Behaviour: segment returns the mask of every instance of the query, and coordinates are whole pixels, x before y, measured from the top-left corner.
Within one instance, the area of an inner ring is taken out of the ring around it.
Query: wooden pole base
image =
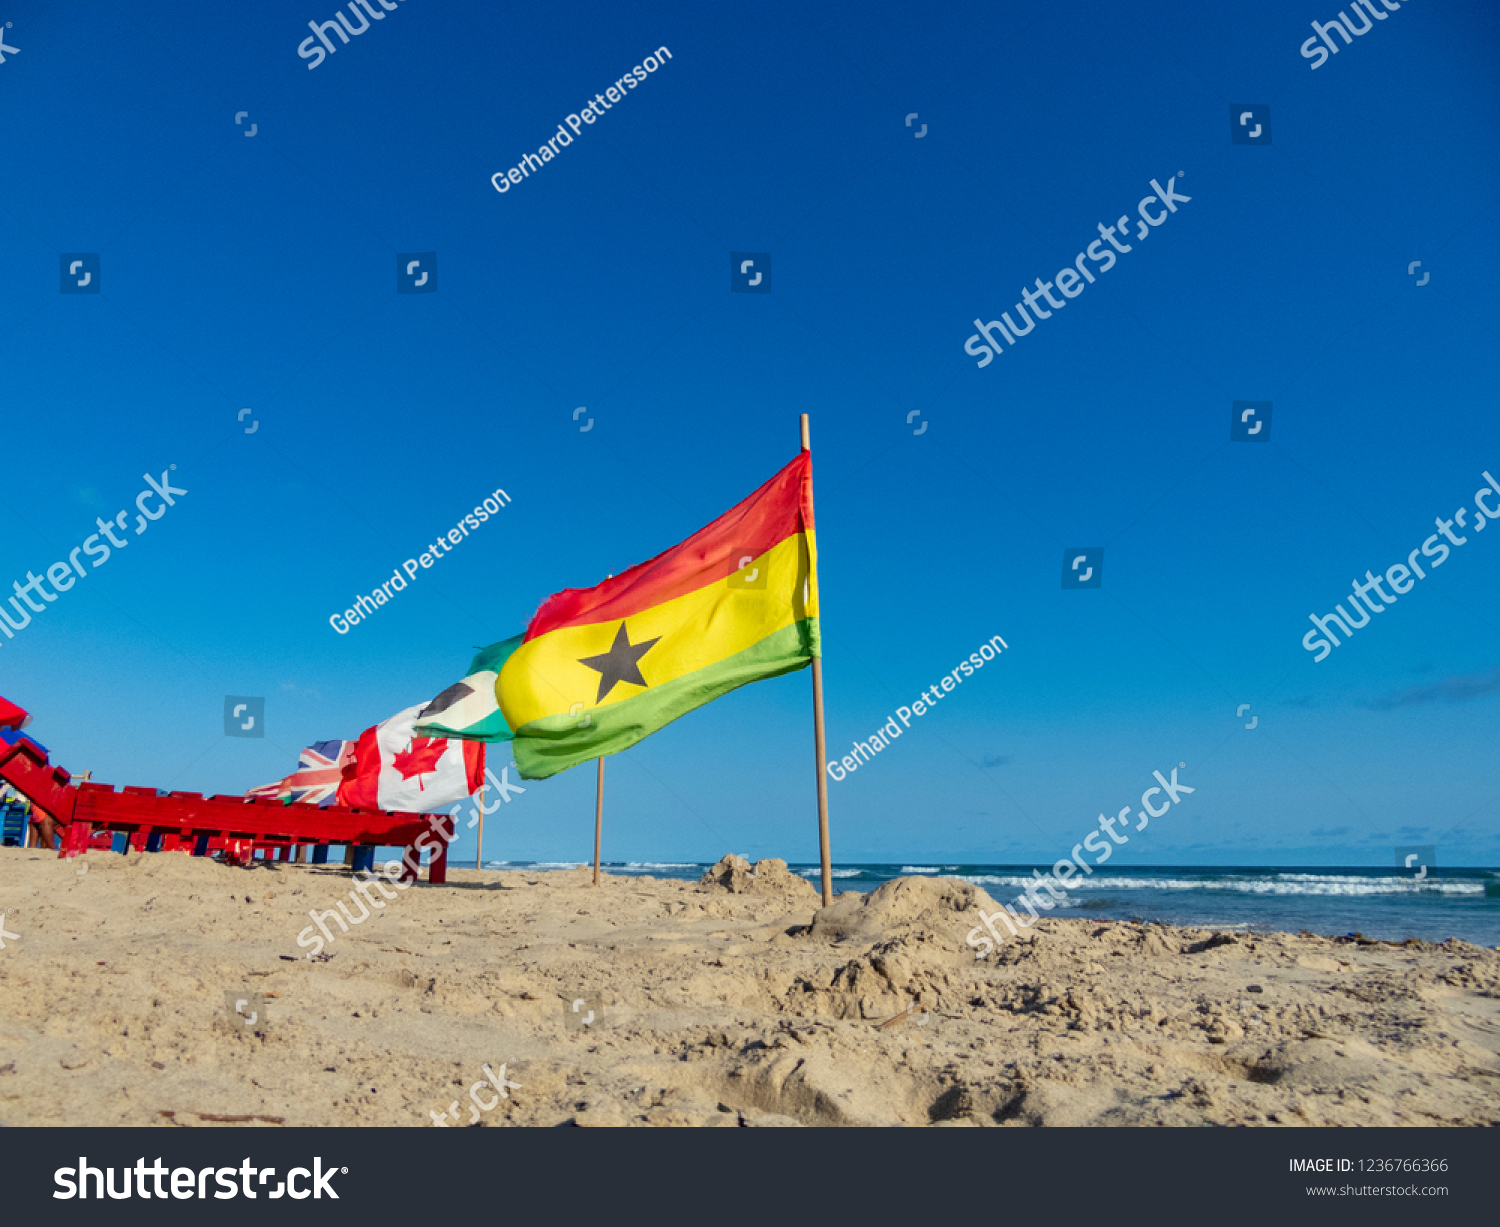
[[[593,886],[598,887],[600,883],[600,868],[602,837],[602,797],[604,777],[604,763],[602,757],[597,760],[596,805],[596,815],[593,868]]]
[[[833,901],[831,879],[831,860],[828,810],[824,707],[821,657],[814,657],[811,662],[817,792],[819,843],[821,871],[822,906],[829,906]],[[809,415],[803,413],[800,417],[800,440],[802,450],[810,453],[810,428]]]

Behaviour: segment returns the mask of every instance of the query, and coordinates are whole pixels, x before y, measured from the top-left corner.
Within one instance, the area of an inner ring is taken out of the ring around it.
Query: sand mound
[[[735,894],[778,897],[799,905],[810,904],[815,907],[819,901],[818,891],[807,880],[791,872],[784,860],[773,858],[759,861],[753,867],[744,858],[731,854],[725,856],[702,876],[699,885],[720,888]]]
[[[962,935],[973,927],[977,907],[992,912],[997,906],[985,890],[954,879],[913,877],[890,880],[866,896],[847,892],[829,907],[816,913],[807,934],[813,944],[829,943],[849,950],[853,957],[817,978],[810,977],[800,985],[799,1008],[803,1013],[842,1019],[885,1019],[917,1002],[928,1008],[957,1008],[972,992],[975,973],[973,954],[962,945]]]
[[[907,877],[890,880],[868,894],[844,893],[833,905],[818,912],[811,926],[812,937],[831,941],[850,939],[873,940],[897,937],[938,937],[951,946],[955,932],[969,930],[976,921],[974,908],[980,907],[991,913],[999,907],[984,889],[950,878]]]

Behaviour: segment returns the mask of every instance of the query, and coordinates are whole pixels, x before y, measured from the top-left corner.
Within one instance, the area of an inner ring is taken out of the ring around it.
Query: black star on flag
[[[660,637],[636,644],[630,643],[623,620],[608,653],[580,659],[578,663],[601,673],[596,703],[601,703],[617,683],[626,682],[643,687],[649,686],[639,671],[638,662],[645,653],[658,642]]]

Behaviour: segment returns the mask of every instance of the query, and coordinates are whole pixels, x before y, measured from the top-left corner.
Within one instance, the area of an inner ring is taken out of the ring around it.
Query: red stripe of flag
[[[791,535],[814,529],[811,490],[811,453],[804,451],[751,495],[680,544],[592,588],[562,590],[545,601],[526,630],[525,642],[560,628],[619,620],[718,582],[734,572],[743,556],[758,557]]]

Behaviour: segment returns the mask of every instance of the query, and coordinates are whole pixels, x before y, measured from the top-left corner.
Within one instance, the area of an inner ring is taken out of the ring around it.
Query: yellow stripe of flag
[[[718,663],[807,617],[818,617],[815,534],[808,532],[789,536],[733,574],[680,597],[629,615],[624,621],[631,644],[658,640],[637,662],[647,688],[630,682],[617,682],[601,702],[596,702],[601,673],[580,662],[609,652],[622,620],[560,628],[525,643],[507,660],[495,687],[503,713],[512,730],[548,716],[579,713],[623,702],[657,686]]]

